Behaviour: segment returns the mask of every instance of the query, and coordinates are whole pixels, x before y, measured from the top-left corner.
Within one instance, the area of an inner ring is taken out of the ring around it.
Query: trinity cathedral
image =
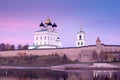
[[[61,48],[62,46],[62,45],[59,35],[57,31],[57,24],[56,23],[52,23],[50,19],[46,19],[44,24],[42,21],[39,26],[39,30],[34,32],[34,45],[29,47],[29,49],[34,49],[49,48]]]

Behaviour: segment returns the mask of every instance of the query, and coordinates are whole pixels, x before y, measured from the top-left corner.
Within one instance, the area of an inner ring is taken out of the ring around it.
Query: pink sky
[[[120,45],[120,36],[119,38],[120,32],[119,33],[120,27],[120,8],[120,4],[119,6],[120,1],[116,0],[117,1],[107,0],[106,1],[102,0],[98,1],[94,0],[89,1],[83,0],[75,0],[77,1],[69,0],[50,0],[52,1],[46,0],[34,0],[36,1],[30,0],[25,0],[27,1],[21,0],[10,0],[12,1],[5,0],[1,0],[0,5],[0,29],[0,34],[1,40],[0,38],[0,43],[9,43],[17,45],[20,44],[28,44],[32,45],[33,43],[34,31],[39,30],[39,25],[42,20],[44,22],[48,17],[49,16],[51,18],[52,22],[56,22],[57,26],[58,24],[58,29],[57,29],[59,33],[64,47],[71,47],[75,46],[76,36],[77,33],[80,29],[81,24],[83,25],[83,29],[86,33],[87,44],[90,45],[96,44],[95,43],[95,41],[98,36],[100,37],[103,43],[107,44],[111,44]]]

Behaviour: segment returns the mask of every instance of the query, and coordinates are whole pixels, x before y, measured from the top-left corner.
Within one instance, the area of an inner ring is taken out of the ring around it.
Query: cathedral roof
[[[85,34],[85,32],[83,31],[79,31],[78,34]]]
[[[55,23],[51,26],[53,27],[57,27],[57,25]]]
[[[39,30],[34,32],[39,32],[48,31],[46,29],[44,30]]]
[[[43,22],[41,22],[39,26],[42,27],[44,26]]]
[[[96,41],[97,42],[101,42],[100,38],[98,37]]]
[[[85,32],[83,31],[81,31],[79,32],[85,34]]]

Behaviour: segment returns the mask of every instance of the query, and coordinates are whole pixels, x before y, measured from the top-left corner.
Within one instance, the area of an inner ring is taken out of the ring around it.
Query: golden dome
[[[51,22],[51,20],[50,19],[46,19],[45,24],[47,24]]]

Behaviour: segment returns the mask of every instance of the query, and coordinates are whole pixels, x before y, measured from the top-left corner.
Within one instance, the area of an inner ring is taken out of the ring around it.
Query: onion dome
[[[84,31],[80,31],[81,34],[85,34],[85,32]]]
[[[52,26],[52,23],[50,22],[46,24],[49,26]]]
[[[86,33],[82,30],[82,24],[79,32],[79,33],[84,34]]]
[[[45,22],[46,25],[48,26],[52,26],[51,20],[49,19],[48,18]]]
[[[42,23],[38,26],[43,27],[44,26],[43,22],[40,22]]]
[[[51,26],[53,27],[57,27],[57,25],[55,23]]]
[[[85,31],[80,30],[78,33],[83,34],[85,34]]]
[[[50,19],[46,19],[45,24],[47,24],[52,21]]]
[[[46,19],[45,24],[49,24],[51,21],[50,19]]]

